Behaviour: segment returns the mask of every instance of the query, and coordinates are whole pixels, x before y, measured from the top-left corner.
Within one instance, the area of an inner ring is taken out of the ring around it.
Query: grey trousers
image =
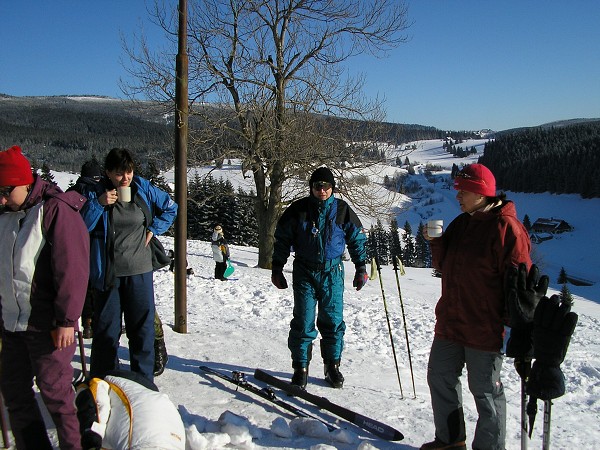
[[[462,389],[460,378],[463,369],[466,364],[468,387],[474,398],[477,410],[479,415],[471,448],[478,450],[504,450],[506,431],[506,401],[500,375],[503,358],[502,353],[476,350],[435,336],[431,349],[428,366],[427,379],[431,395],[436,437],[446,443],[452,443],[466,440],[466,436],[462,402]]]

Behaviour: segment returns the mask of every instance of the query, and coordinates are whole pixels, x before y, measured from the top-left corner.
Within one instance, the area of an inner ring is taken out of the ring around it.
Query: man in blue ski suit
[[[279,289],[287,289],[287,282],[283,274],[283,268],[293,247],[295,254],[293,269],[294,308],[288,341],[294,372],[291,383],[304,388],[308,379],[308,369],[312,353],[312,342],[317,337],[316,325],[321,335],[320,348],[325,367],[325,379],[334,389],[343,387],[344,378],[339,370],[345,330],[343,315],[344,268],[342,257],[346,245],[356,269],[353,285],[359,291],[367,281],[365,239],[360,220],[346,202],[332,196],[335,183],[332,172],[326,166],[315,170],[310,179],[311,195],[292,203],[283,214],[277,225],[272,263],[272,283]],[[314,315],[318,306],[318,316]]]

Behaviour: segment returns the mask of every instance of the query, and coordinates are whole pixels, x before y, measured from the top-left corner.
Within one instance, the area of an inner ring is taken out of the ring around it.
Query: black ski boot
[[[294,372],[291,380],[291,384],[300,387],[301,389],[305,389],[307,384],[308,378],[308,366],[303,365],[299,365],[293,364]]]
[[[334,388],[343,388],[344,378],[342,374],[339,370],[340,361],[338,360],[330,363],[325,363],[325,381],[329,384]]]
[[[168,361],[168,356],[165,344],[164,339],[155,339],[154,344],[155,353],[154,368],[154,376],[159,376],[163,373],[165,368]]]

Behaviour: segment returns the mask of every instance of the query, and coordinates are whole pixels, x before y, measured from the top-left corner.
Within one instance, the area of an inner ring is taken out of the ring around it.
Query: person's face
[[[25,201],[29,192],[28,185],[12,187],[14,186],[4,186],[0,187],[0,206],[2,206],[10,209],[13,211],[18,211],[21,207]]]
[[[114,170],[107,170],[106,173],[107,176],[111,181],[115,188],[121,187],[125,187],[130,186],[133,178],[134,173],[133,171],[127,172],[120,171]]]
[[[480,194],[462,190],[458,190],[456,196],[460,206],[462,212],[470,213],[475,211],[479,209],[485,205],[486,201],[486,197]]]
[[[332,195],[332,191],[333,187],[331,183],[325,182],[313,182],[312,187],[312,192],[314,196],[318,199],[322,201],[326,200]]]

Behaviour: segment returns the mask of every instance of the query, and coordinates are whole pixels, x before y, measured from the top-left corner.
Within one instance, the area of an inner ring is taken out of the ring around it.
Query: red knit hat
[[[471,164],[464,167],[456,176],[454,180],[454,189],[458,190],[462,190],[482,195],[488,197],[492,197],[496,196],[496,183],[495,178],[491,171],[488,168],[481,164]]]
[[[21,148],[17,146],[13,146],[7,150],[0,152],[0,186],[20,186],[32,184],[34,180],[30,163],[21,153]]]

